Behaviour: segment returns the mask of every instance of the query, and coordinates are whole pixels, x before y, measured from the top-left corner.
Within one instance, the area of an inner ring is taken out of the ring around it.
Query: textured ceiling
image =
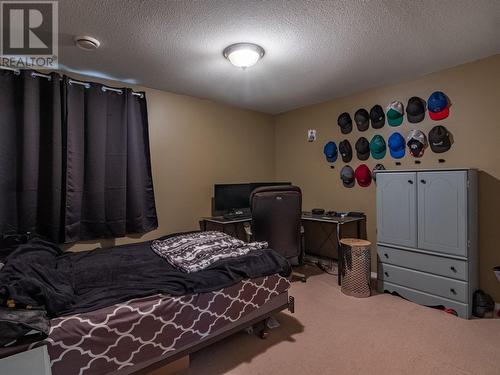
[[[500,0],[430,0],[410,1],[388,0],[302,1],[234,1],[78,0],[60,0],[61,62],[64,69],[90,75],[106,77],[159,89],[208,99],[270,113],[277,113],[377,86],[417,76],[491,55],[500,53]],[[237,42],[254,42],[266,49],[266,55],[257,65],[244,71],[234,67],[221,56],[225,46]],[[72,38],[80,33],[97,37],[102,42],[100,50],[88,53],[73,46]]]

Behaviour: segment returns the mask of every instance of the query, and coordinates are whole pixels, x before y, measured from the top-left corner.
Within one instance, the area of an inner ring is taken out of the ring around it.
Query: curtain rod
[[[13,68],[4,66],[2,65],[0,65],[0,69],[6,70],[14,72],[14,74],[18,75],[20,74],[20,70],[18,69]]]
[[[68,83],[71,84],[75,84],[84,86],[85,88],[89,88],[91,83],[79,81],[69,79]],[[106,86],[102,86],[101,88],[103,92],[110,91],[116,92],[120,94],[124,92],[120,89],[114,88]],[[143,93],[136,92],[132,92],[132,95],[142,98],[145,97]]]
[[[36,72],[32,72],[31,75],[33,77],[38,77],[45,78],[51,81],[52,77],[53,76]],[[69,79],[69,84],[78,84],[83,86],[86,88],[90,88],[90,83],[86,82],[77,81],[75,80]],[[114,88],[106,86],[102,86],[102,89],[104,92],[109,91],[117,92],[117,93],[121,94],[124,92],[120,89]],[[21,70],[17,69],[11,68],[10,67],[0,66],[0,69],[8,70],[14,72],[14,74],[19,75]],[[132,95],[142,98],[144,97],[144,94],[139,92],[132,92]],[[59,78],[62,80],[62,77]]]

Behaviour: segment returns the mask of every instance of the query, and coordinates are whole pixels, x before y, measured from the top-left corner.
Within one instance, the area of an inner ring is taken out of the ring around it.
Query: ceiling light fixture
[[[254,65],[264,56],[265,52],[263,48],[258,45],[251,43],[237,43],[229,46],[224,49],[223,53],[224,57],[230,61],[232,65],[244,69],[250,67]]]

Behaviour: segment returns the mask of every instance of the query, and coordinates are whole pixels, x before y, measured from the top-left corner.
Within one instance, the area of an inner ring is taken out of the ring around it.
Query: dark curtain
[[[50,79],[33,76],[31,71],[22,71],[17,74],[11,71],[0,70],[0,231],[2,235],[17,233],[36,232],[57,241],[62,237],[62,217],[61,206],[62,198],[63,162],[62,157],[63,133],[61,111],[61,83],[58,74],[51,74]]]
[[[105,237],[118,237],[130,233],[141,233],[156,229],[157,221],[151,171],[146,100],[132,94],[130,89],[122,88],[122,93],[103,89],[103,85],[91,83],[87,87],[70,82],[69,77],[64,77],[64,114],[67,128],[66,161],[66,174],[65,185],[66,189],[64,237],[64,242],[68,242]]]

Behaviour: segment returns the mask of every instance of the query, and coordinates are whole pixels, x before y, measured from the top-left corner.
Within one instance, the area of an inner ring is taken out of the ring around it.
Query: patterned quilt
[[[247,243],[222,232],[212,231],[203,232],[184,234],[175,236],[161,240],[154,240],[151,246],[152,250],[160,256],[164,258],[171,264],[181,270],[188,273],[201,271],[217,261],[224,259],[238,257],[246,254],[253,250],[268,249],[268,242],[257,242]]]
[[[274,297],[287,291],[290,285],[289,279],[277,275],[245,280],[230,287],[213,292],[174,297],[159,294],[132,300],[90,312],[65,316],[51,320],[51,326],[48,338],[31,346],[47,345],[53,375],[98,375],[120,370],[163,356],[178,349],[201,340],[230,323],[236,321],[260,307]]]

